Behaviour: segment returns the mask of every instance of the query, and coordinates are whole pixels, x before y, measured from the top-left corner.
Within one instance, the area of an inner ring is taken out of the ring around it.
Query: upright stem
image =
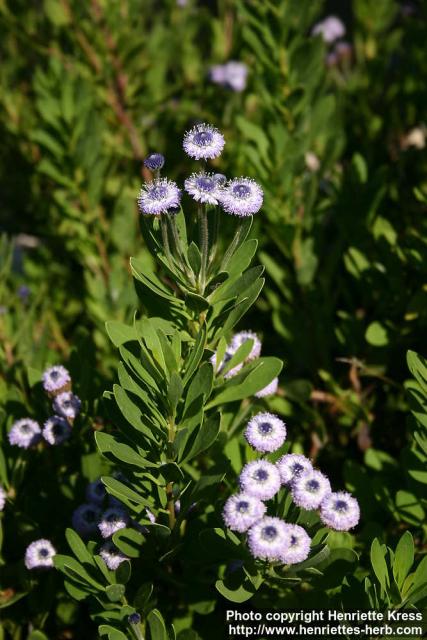
[[[167,214],[161,214],[161,221],[160,219],[163,244],[164,252],[167,259],[173,268],[174,263],[170,248],[168,232],[167,221]]]
[[[201,292],[203,294],[206,283],[206,274],[209,246],[209,238],[208,221],[206,209],[206,205],[201,204],[198,209],[199,221],[200,246],[201,258],[201,267],[199,283]]]
[[[225,253],[223,260],[221,264],[220,271],[225,271],[229,263],[231,258],[235,251],[237,247],[241,237],[243,227],[243,223],[239,222],[238,226],[233,239],[231,243]]]
[[[169,482],[166,487],[167,501],[167,505],[169,521],[169,528],[173,530],[175,523],[175,506],[173,492],[173,482]],[[174,419],[172,416],[169,419],[168,444],[168,448],[171,448],[175,438],[176,430]],[[168,454],[168,460],[169,458],[169,452]]]

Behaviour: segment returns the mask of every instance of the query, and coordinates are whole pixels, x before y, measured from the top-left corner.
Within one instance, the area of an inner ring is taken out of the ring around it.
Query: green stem
[[[198,211],[199,221],[200,246],[201,258],[201,266],[199,282],[200,288],[200,292],[203,294],[206,283],[206,273],[208,256],[209,246],[209,239],[208,220],[207,216],[206,205],[199,205]]]
[[[225,253],[223,260],[221,264],[220,271],[225,271],[239,243],[241,236],[243,227],[243,223],[239,221],[239,223],[232,241]]]
[[[161,213],[161,218],[160,220],[164,252],[167,259],[172,269],[174,268],[174,262],[173,257],[171,253],[169,241],[167,221],[167,215]]]
[[[167,506],[169,521],[169,528],[173,531],[175,524],[175,508],[173,492],[173,482],[169,482],[166,487],[167,501]],[[176,429],[175,424],[173,417],[170,417],[169,420],[168,443],[168,449],[171,449],[175,438],[176,433]],[[168,451],[168,461],[172,461],[171,457]]]

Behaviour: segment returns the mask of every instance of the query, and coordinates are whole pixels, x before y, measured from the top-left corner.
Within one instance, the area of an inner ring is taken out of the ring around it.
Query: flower
[[[96,533],[98,529],[97,526],[102,514],[101,510],[96,504],[82,504],[73,512],[72,519],[72,526],[81,536],[87,536]]]
[[[299,477],[294,479],[292,486],[292,497],[296,505],[308,510],[318,508],[322,501],[331,491],[330,483],[327,477],[317,470],[313,469],[302,473]]]
[[[98,479],[89,483],[86,488],[86,498],[89,502],[97,504],[102,504],[106,495],[106,490],[104,485],[99,477]]]
[[[7,495],[5,490],[1,484],[0,487],[0,511],[3,511],[5,506]]]
[[[41,438],[41,428],[37,422],[29,418],[25,418],[17,421],[13,424],[9,432],[8,437],[10,444],[26,449],[38,443]]]
[[[304,471],[311,471],[313,468],[311,462],[304,456],[300,454],[286,454],[279,459],[276,464],[280,474],[282,484],[287,485],[291,485],[295,479],[299,478]]]
[[[40,539],[31,543],[27,548],[25,554],[25,567],[30,570],[40,568],[48,568],[53,567],[53,558],[56,554],[56,551],[51,542],[46,539]]]
[[[185,190],[191,195],[195,201],[214,205],[218,204],[221,193],[221,187],[219,183],[215,178],[214,174],[209,174],[201,172],[202,173],[193,173],[190,177],[185,180]]]
[[[210,80],[214,83],[228,88],[236,92],[241,92],[246,88],[248,69],[247,65],[241,62],[232,60],[222,65],[214,65],[210,68],[209,73]]]
[[[49,368],[43,373],[42,378],[43,387],[47,392],[51,393],[55,393],[69,389],[71,378],[69,373],[67,369],[61,365],[56,365]]]
[[[176,183],[166,178],[158,178],[143,185],[140,191],[137,201],[140,212],[147,215],[159,215],[162,213],[166,213],[171,209],[177,209],[180,205],[181,192]]]
[[[30,295],[30,290],[28,286],[26,285],[21,285],[18,289],[18,295],[20,299],[24,302],[26,302],[28,299]]]
[[[248,531],[248,544],[251,554],[256,558],[271,561],[280,561],[283,555],[286,546],[288,542],[288,538],[286,532],[286,523],[279,518],[266,516],[254,524]]]
[[[287,545],[284,547],[281,559],[285,564],[295,564],[304,561],[308,556],[310,551],[311,539],[303,527],[295,524],[285,524],[286,532]]]
[[[159,153],[153,153],[149,155],[144,159],[144,166],[153,171],[160,170],[164,165],[165,159],[163,155]]]
[[[275,451],[280,448],[285,441],[287,432],[285,423],[273,414],[267,412],[263,412],[257,414],[249,421],[244,434],[246,439],[251,446],[256,450],[263,453]]]
[[[324,498],[320,507],[320,517],[323,523],[334,530],[341,531],[347,531],[358,524],[360,517],[360,509],[357,500],[347,492],[341,491],[342,492],[331,493]]]
[[[246,359],[247,363],[248,362],[255,359],[259,357],[261,353],[261,342],[258,337],[254,332],[248,331],[241,331],[233,336],[231,343],[231,349],[234,353],[244,344],[251,339],[253,342],[252,348]]]
[[[255,397],[260,398],[267,397],[273,395],[277,392],[279,382],[279,378],[277,377],[276,377],[265,387],[259,391],[255,393]]]
[[[220,173],[217,173],[213,176],[219,186],[224,186],[227,181],[227,179],[225,175]]]
[[[53,403],[53,408],[55,413],[65,418],[75,419],[78,414],[79,414],[81,406],[81,402],[79,398],[70,391],[66,391],[59,394],[54,398]]]
[[[110,507],[102,515],[100,522],[97,524],[103,538],[108,538],[121,529],[126,527],[129,521],[128,514],[123,509],[116,507]]]
[[[281,485],[279,473],[274,464],[264,460],[257,460],[247,463],[242,469],[239,480],[242,491],[262,500],[270,500],[279,490]]]
[[[51,445],[60,445],[70,437],[72,431],[70,426],[66,420],[59,416],[55,415],[51,417],[44,423],[43,434],[44,439]]]
[[[262,501],[251,495],[243,493],[239,493],[231,496],[225,504],[223,511],[223,519],[226,526],[232,530],[242,533],[246,531],[257,521],[265,515],[266,508]]]
[[[224,138],[218,129],[208,124],[203,123],[197,125],[185,133],[183,143],[183,147],[187,155],[197,160],[204,159],[204,160],[216,158],[220,156],[225,144]]]
[[[126,555],[121,552],[111,541],[107,541],[100,549],[99,555],[100,555],[109,569],[114,571],[125,561],[130,559]]]
[[[128,616],[128,620],[129,624],[131,624],[135,625],[140,624],[141,620],[141,616],[136,611]]]
[[[312,35],[320,35],[326,43],[331,43],[344,36],[346,32],[345,27],[343,23],[338,17],[331,15],[315,25],[312,31]]]
[[[263,191],[259,185],[253,180],[249,178],[241,177],[229,181],[222,191],[221,200],[221,205],[226,213],[243,217],[255,214],[260,210],[263,202]]]

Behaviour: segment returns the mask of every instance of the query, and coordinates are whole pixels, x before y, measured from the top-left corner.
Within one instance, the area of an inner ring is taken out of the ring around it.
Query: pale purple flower
[[[212,205],[217,205],[221,194],[221,187],[219,183],[215,178],[214,174],[202,173],[193,173],[190,177],[185,180],[185,190],[192,196],[195,201]]]
[[[56,365],[49,368],[43,373],[42,377],[43,387],[47,392],[51,393],[55,393],[59,391],[65,390],[69,387],[71,380],[70,375],[66,368],[61,365]]]
[[[20,299],[24,302],[26,302],[28,299],[30,295],[30,290],[28,286],[26,285],[21,285],[18,289],[18,295]]]
[[[318,508],[325,497],[331,493],[331,486],[328,478],[319,471],[313,469],[303,473],[293,481],[292,488],[292,496],[295,503],[300,507],[309,510]]]
[[[227,76],[226,71],[225,64],[217,64],[211,66],[209,70],[209,77],[212,82],[219,85],[224,86],[226,85],[226,78]]]
[[[41,438],[41,428],[37,422],[29,418],[25,418],[17,421],[13,424],[8,434],[8,437],[10,444],[26,449],[38,443]]]
[[[160,170],[164,165],[165,159],[163,155],[159,153],[153,153],[149,155],[144,159],[144,166],[145,166],[152,171]]]
[[[286,485],[290,485],[306,471],[311,471],[313,468],[310,460],[303,455],[299,454],[286,454],[279,459],[276,464],[280,474],[282,484]]]
[[[277,391],[279,382],[279,378],[277,377],[276,377],[265,387],[259,391],[255,393],[255,397],[260,398],[268,397],[275,394]]]
[[[65,418],[75,419],[79,413],[81,408],[81,402],[79,398],[70,391],[66,391],[59,394],[54,398],[53,403],[53,408],[55,413]]]
[[[360,517],[360,509],[357,500],[347,492],[341,491],[342,492],[331,493],[324,498],[320,507],[320,517],[323,523],[334,530],[341,531],[347,531],[354,527],[358,524]]]
[[[86,498],[88,501],[99,505],[103,503],[104,499],[106,496],[106,491],[105,486],[102,482],[100,478],[96,480],[91,482],[87,485],[86,490]]]
[[[239,479],[240,485],[243,492],[263,500],[270,500],[279,490],[281,485],[279,473],[274,464],[262,459],[250,462],[245,465],[242,470]]]
[[[312,31],[312,35],[320,35],[326,43],[332,43],[345,35],[346,31],[345,27],[343,23],[338,17],[331,15],[315,25]]]
[[[156,518],[154,514],[147,508],[145,509],[146,515],[148,520],[153,524],[156,522]]]
[[[257,521],[265,515],[266,507],[261,500],[251,495],[243,493],[239,493],[231,496],[225,504],[223,511],[223,519],[226,526],[232,530],[242,533],[246,531]]]
[[[249,421],[244,434],[247,441],[255,450],[264,453],[274,452],[282,446],[286,439],[287,432],[285,423],[275,415],[267,412],[262,412],[257,414]]]
[[[40,539],[31,543],[27,548],[25,554],[25,565],[27,569],[49,568],[53,567],[53,559],[56,554],[56,551],[51,542],[46,539]]]
[[[72,517],[72,526],[81,536],[88,536],[98,532],[98,523],[101,517],[102,513],[101,509],[95,504],[82,504],[74,510]]]
[[[159,215],[180,207],[181,192],[176,183],[166,178],[158,178],[153,181],[144,184],[141,189],[137,200],[139,209],[142,214],[151,215]]]
[[[66,441],[71,435],[72,430],[68,422],[63,418],[59,416],[54,415],[47,420],[44,424],[43,433],[43,438],[51,445],[59,445]]]
[[[221,199],[221,204],[225,212],[240,217],[244,217],[256,214],[260,209],[263,203],[263,190],[254,180],[244,177],[232,179],[223,189]]]
[[[0,485],[0,512],[4,510],[5,505],[7,496],[6,492],[2,485]]]
[[[247,65],[244,63],[236,61],[230,61],[224,64],[219,64],[211,66],[209,73],[210,80],[214,83],[231,89],[236,92],[241,92],[246,88],[248,69]]]
[[[220,173],[217,173],[213,176],[216,181],[220,187],[224,186],[226,184],[227,180],[226,176],[225,175]]]
[[[114,571],[125,561],[130,559],[118,549],[111,541],[107,541],[100,549],[99,554],[102,558],[109,570]]]
[[[241,331],[234,335],[232,338],[230,347],[234,354],[243,344],[250,340],[254,341],[253,342],[252,348],[246,359],[246,362],[252,361],[260,356],[262,344],[258,337],[254,332],[250,331]]]
[[[184,134],[183,147],[187,155],[197,160],[203,159],[204,160],[216,158],[220,156],[225,144],[224,137],[218,129],[210,125],[203,123],[195,126],[189,131]]]
[[[129,517],[125,510],[117,507],[110,507],[102,515],[100,522],[97,524],[103,538],[108,538],[121,529],[126,527],[129,521]]]
[[[303,527],[295,524],[286,524],[286,531],[287,543],[283,551],[281,559],[284,564],[294,564],[305,561],[310,553],[311,539]]]
[[[281,561],[285,549],[288,542],[288,537],[286,533],[286,525],[284,521],[276,517],[272,517],[266,516],[254,524],[248,531],[248,544],[251,554],[256,558],[269,561]]]

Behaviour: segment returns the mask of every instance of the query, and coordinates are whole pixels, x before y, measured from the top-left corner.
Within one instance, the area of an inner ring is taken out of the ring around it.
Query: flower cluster
[[[344,24],[338,17],[331,15],[315,25],[312,30],[312,35],[319,35],[329,47],[329,51],[327,55],[327,62],[328,66],[335,66],[342,62],[351,58],[352,52],[352,48],[350,44],[342,39],[346,33],[346,29]]]
[[[50,445],[60,445],[70,437],[72,430],[72,425],[81,408],[81,400],[71,392],[71,378],[69,372],[60,364],[47,369],[42,376],[43,388],[51,399],[54,414],[46,420],[42,428],[35,420],[28,418],[20,419],[14,422],[8,434],[9,443],[27,450],[43,440]]]
[[[214,206],[220,205],[226,213],[240,217],[244,217],[256,214],[260,209],[263,203],[263,192],[260,186],[252,179],[245,177],[234,178],[228,181],[220,174],[213,174],[204,170],[193,174],[185,180],[184,185],[186,191],[196,202]],[[166,178],[161,178],[159,173],[165,161],[161,154],[153,153],[144,160],[145,166],[156,173],[155,179],[144,184],[141,189],[137,201],[140,212],[145,215],[153,215],[170,214],[175,212],[179,209],[182,193],[175,182]],[[221,132],[212,125],[200,123],[184,134],[183,147],[188,156],[196,160],[208,161],[220,157],[225,144],[225,139]]]
[[[231,60],[224,64],[219,64],[211,66],[209,73],[210,80],[215,84],[228,88],[236,92],[242,92],[246,87],[248,71],[248,68],[246,64],[238,61]]]

